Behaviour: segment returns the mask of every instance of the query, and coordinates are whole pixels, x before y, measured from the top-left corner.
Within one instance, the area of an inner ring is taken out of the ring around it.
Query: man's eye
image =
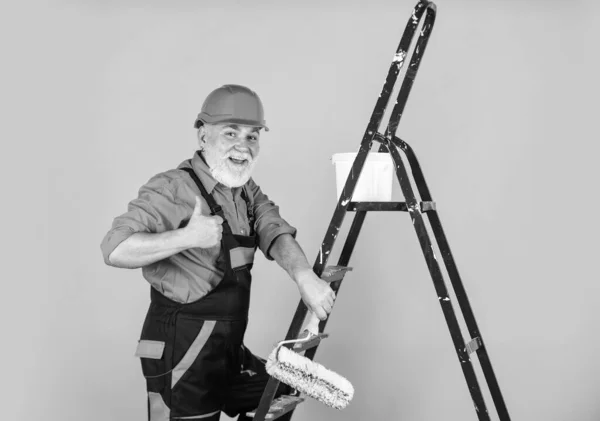
[[[235,133],[233,132],[226,132],[226,134],[225,135],[229,137],[235,137]]]
[[[248,136],[248,140],[252,142],[255,142],[259,139],[255,136]]]

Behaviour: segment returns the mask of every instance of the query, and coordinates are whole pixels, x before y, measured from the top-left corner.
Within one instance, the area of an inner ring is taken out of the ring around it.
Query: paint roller
[[[311,312],[306,326],[299,338],[279,342],[267,358],[266,369],[268,374],[298,391],[336,409],[344,409],[353,397],[354,389],[352,385],[346,378],[282,345],[293,343],[299,344],[312,340],[318,333],[319,320],[315,314]]]

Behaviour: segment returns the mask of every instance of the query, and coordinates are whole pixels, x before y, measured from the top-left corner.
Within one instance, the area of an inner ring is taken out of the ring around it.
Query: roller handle
[[[320,320],[316,315],[314,312],[309,311],[306,324],[303,330],[303,331],[307,331],[311,334],[315,336],[319,334],[319,326]]]

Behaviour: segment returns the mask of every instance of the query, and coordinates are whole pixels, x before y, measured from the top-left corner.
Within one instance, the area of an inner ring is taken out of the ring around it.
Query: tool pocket
[[[169,371],[164,356],[165,352],[165,342],[161,341],[141,339],[138,343],[135,356],[140,358],[143,374],[147,381],[148,391],[159,393],[164,390],[166,383],[166,378]]]

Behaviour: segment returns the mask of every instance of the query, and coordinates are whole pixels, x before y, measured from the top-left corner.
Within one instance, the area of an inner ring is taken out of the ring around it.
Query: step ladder
[[[345,274],[350,270],[348,264],[366,215],[370,211],[400,211],[409,213],[430,273],[479,420],[488,421],[490,417],[471,360],[471,355],[475,354],[478,358],[500,421],[510,421],[509,415],[491,364],[484,341],[478,327],[446,238],[436,208],[413,149],[395,134],[435,20],[436,6],[431,1],[421,0],[414,8],[392,62],[384,85],[364,134],[360,147],[339,199],[313,268],[315,273],[329,283],[337,295]],[[379,153],[389,153],[395,165],[396,173],[405,202],[352,202],[351,198],[365,162],[374,142],[379,143]],[[257,421],[280,419],[289,421],[296,406],[305,400],[288,386],[285,394],[277,399],[273,399],[280,382],[271,377],[265,388],[258,407],[247,414]],[[439,249],[470,336],[468,341],[464,340],[424,219],[424,213],[427,217]],[[387,126],[383,134],[378,131],[399,73],[404,63],[418,28],[422,24],[410,60]],[[352,222],[337,265],[326,267],[328,259],[347,211],[356,213]],[[294,339],[298,337],[307,313],[305,305],[301,299],[285,339]],[[321,341],[328,334],[320,333],[319,336],[295,349],[292,344],[282,345],[299,352],[304,352],[304,356],[312,360]],[[408,161],[420,200],[415,195],[401,152]],[[324,331],[327,319],[319,323],[319,333]]]

